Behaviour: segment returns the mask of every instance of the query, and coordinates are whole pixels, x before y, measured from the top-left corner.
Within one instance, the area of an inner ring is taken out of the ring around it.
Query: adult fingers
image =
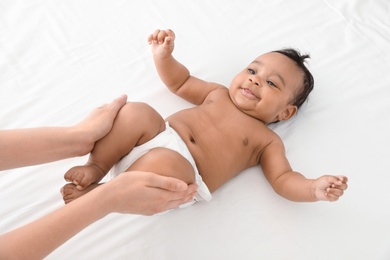
[[[193,201],[194,197],[197,193],[195,192],[193,193],[191,193],[188,195],[179,199],[168,201],[166,205],[167,210],[171,209],[175,209],[179,207],[180,205]]]
[[[127,95],[121,95],[121,96],[113,100],[108,106],[108,108],[114,111],[118,111],[126,104],[127,100]]]
[[[184,182],[178,179],[172,177],[162,176],[157,174],[151,173],[151,174],[148,181],[147,186],[151,187],[158,188],[170,191],[187,191],[189,186]]]

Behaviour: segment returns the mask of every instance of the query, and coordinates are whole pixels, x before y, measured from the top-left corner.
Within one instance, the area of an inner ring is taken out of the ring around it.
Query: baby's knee
[[[122,114],[128,117],[128,116],[135,117],[139,118],[141,120],[145,118],[145,117],[148,118],[152,117],[161,118],[160,114],[153,108],[149,105],[147,103],[141,102],[127,102],[122,108],[119,113],[119,115]]]
[[[129,102],[119,112],[115,122],[114,127],[125,136],[131,133],[131,136],[139,138],[135,145],[139,145],[153,138],[159,133],[165,129],[165,122],[161,115],[154,109],[149,105],[145,103],[139,102]]]

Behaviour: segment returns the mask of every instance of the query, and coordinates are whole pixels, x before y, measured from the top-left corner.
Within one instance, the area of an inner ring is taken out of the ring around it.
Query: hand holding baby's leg
[[[111,129],[113,125],[114,121],[117,116],[118,112],[126,103],[127,97],[126,95],[122,95],[122,96],[114,100],[109,104],[103,105],[99,107],[94,109],[88,116],[76,125],[72,127],[73,131],[76,135],[76,140],[74,140],[75,145],[81,146],[80,147],[77,155],[84,155],[88,153],[94,148],[95,142],[107,135]]]
[[[110,132],[103,138],[96,142],[86,165],[73,167],[65,174],[64,178],[75,185],[72,189],[76,189],[82,191],[91,185],[99,182],[113,166],[116,163],[124,156],[130,152],[135,146],[140,145],[148,141],[165,129],[165,123],[162,117],[151,107],[144,103],[135,103],[131,102],[124,105],[117,115]]]
[[[327,175],[319,178],[314,181],[313,186],[314,197],[318,200],[332,201],[336,201],[344,194],[344,190],[346,190],[348,186],[347,183],[348,182],[348,178],[344,176],[331,176]]]

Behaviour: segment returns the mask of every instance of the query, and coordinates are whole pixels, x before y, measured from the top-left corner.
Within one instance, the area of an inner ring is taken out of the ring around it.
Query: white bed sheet
[[[165,116],[190,105],[171,94],[159,80],[146,39],[156,28],[172,28],[177,34],[175,57],[189,68],[198,77],[228,85],[234,75],[261,53],[284,47],[295,47],[311,54],[310,68],[315,78],[315,87],[308,102],[294,119],[274,127],[285,143],[288,157],[293,168],[312,178],[325,174],[346,174],[350,180],[350,186],[344,197],[336,203],[294,203],[279,197],[265,180],[259,167],[249,169],[216,191],[211,202],[197,204],[188,208],[150,217],[113,214],[90,226],[52,253],[47,259],[315,259],[390,259],[389,167],[390,87],[390,2],[386,0],[214,1],[49,0],[1,0],[0,8],[0,129],[7,129],[48,125],[66,126],[78,122],[94,108],[124,93],[129,94],[129,100],[148,102]],[[85,162],[86,156],[43,165],[0,172],[0,234],[16,228],[63,205],[59,191],[64,184],[63,175],[68,168]]]

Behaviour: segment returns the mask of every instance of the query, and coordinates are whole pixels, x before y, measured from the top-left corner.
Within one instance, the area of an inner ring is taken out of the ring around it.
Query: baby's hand
[[[148,37],[148,42],[152,47],[152,52],[154,56],[161,58],[169,57],[173,51],[174,47],[175,34],[172,30],[168,29],[169,30],[157,30],[152,34]]]
[[[348,178],[344,176],[334,176],[324,175],[326,176],[322,176],[314,181],[313,186],[314,197],[318,200],[332,201],[336,201],[341,197],[348,186],[347,184]]]

